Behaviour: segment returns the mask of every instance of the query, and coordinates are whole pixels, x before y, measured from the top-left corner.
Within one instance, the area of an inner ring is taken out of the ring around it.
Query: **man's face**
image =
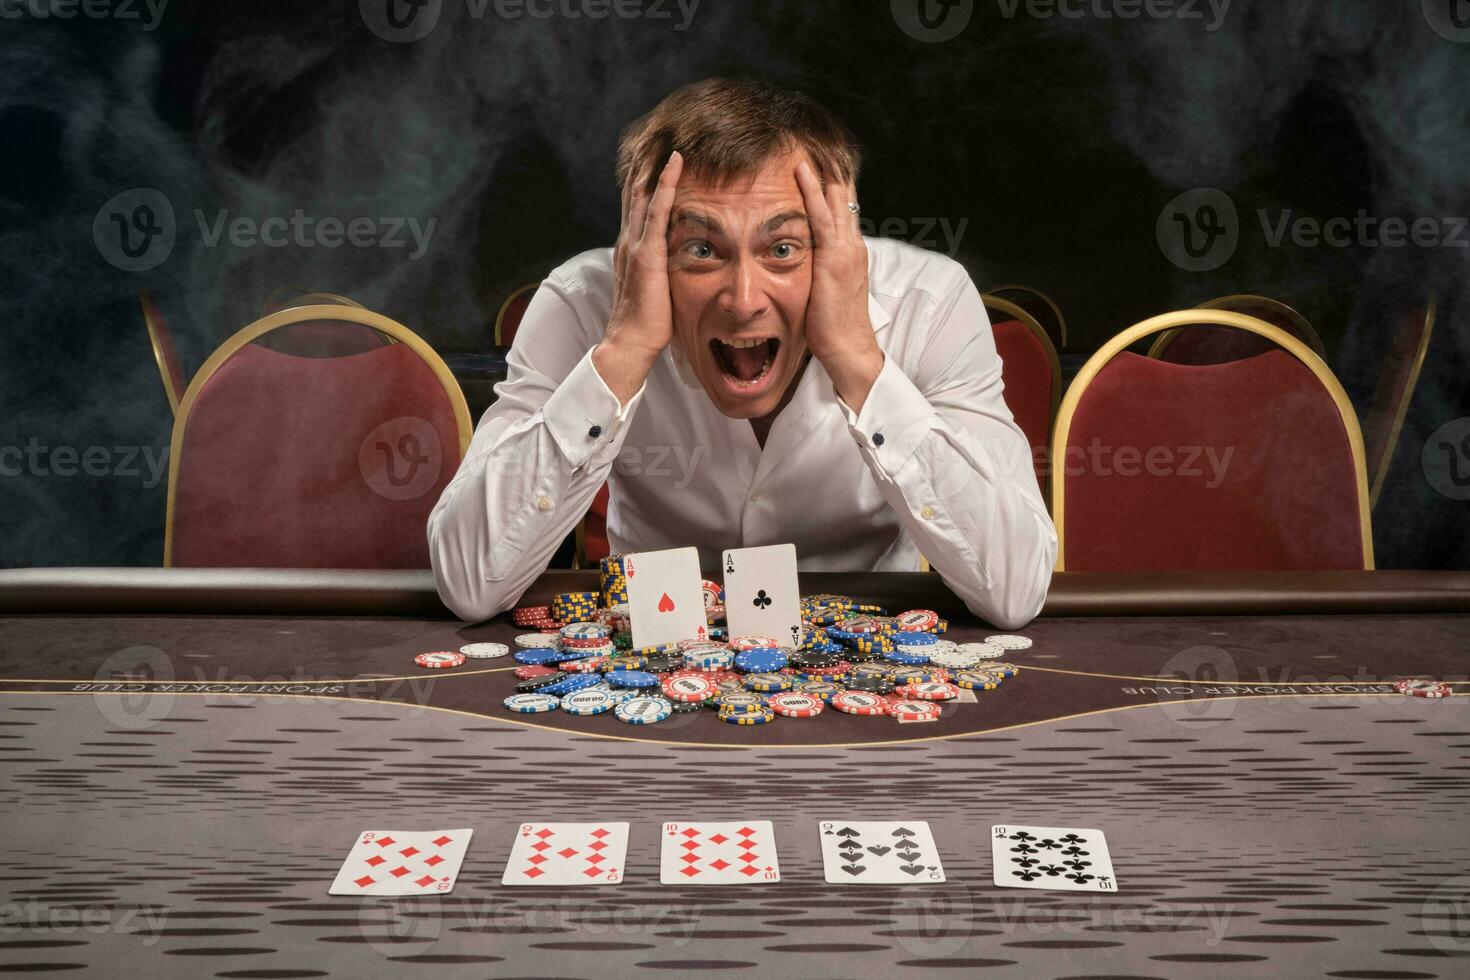
[[[736,179],[728,187],[716,188],[687,174],[679,182],[671,213],[669,239],[669,276],[675,338],[712,401],[725,416],[754,419],[774,412],[804,359],[805,312],[811,285],[811,239],[794,167],[807,155],[800,150],[771,159],[756,175]]]

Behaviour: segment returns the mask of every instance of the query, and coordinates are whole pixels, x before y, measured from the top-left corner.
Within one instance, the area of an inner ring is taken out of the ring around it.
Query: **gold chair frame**
[[[538,282],[528,283],[517,288],[503,301],[497,313],[493,331],[493,342],[496,347],[502,346],[502,325],[507,311],[513,301],[524,292],[537,290],[542,283]]]
[[[162,347],[162,339],[159,325],[155,323],[150,309],[156,309],[147,290],[140,291],[140,302],[146,330],[172,414],[177,416],[184,393],[176,389]]]
[[[1013,283],[993,287],[987,291],[985,295],[1004,300],[999,294],[1006,292],[1021,292],[1034,296],[1043,302],[1052,312],[1056,319],[1059,335],[1054,345],[1065,349],[1068,345],[1068,336],[1066,320],[1058,304],[1047,294],[1033,287]]]
[[[1413,394],[1416,388],[1426,356],[1437,314],[1437,302],[1431,298],[1427,307],[1420,336],[1404,391],[1397,405],[1387,438],[1375,466],[1370,495],[1370,508],[1376,508]]]
[[[1296,309],[1276,299],[1259,294],[1242,293],[1219,297],[1197,305],[1194,309],[1232,312],[1250,316],[1254,315],[1237,308],[1243,306],[1266,307],[1295,325],[1309,347],[1319,358],[1326,359],[1326,349],[1321,337],[1311,323]],[[1156,338],[1146,355],[1151,358],[1161,359],[1165,350],[1178,334],[1178,330],[1172,330]]]

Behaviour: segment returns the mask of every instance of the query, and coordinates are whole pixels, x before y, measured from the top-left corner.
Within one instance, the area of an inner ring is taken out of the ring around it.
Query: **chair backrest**
[[[211,355],[188,388],[175,421],[171,444],[164,564],[175,566],[395,568],[428,568],[427,517],[468,447],[472,426],[462,393],[442,360],[418,335],[386,317],[353,307],[320,305],[279,311],[239,331]],[[344,357],[299,357],[252,343],[271,332],[322,321],[338,321],[390,335],[400,342]]]
[[[1275,349],[1275,345],[1267,339],[1245,331],[1197,325],[1186,331],[1173,330],[1163,333],[1155,340],[1148,353],[1149,357],[1181,364],[1208,365],[1248,358]],[[1199,305],[1196,309],[1234,312],[1258,319],[1277,327],[1308,346],[1319,358],[1326,359],[1325,347],[1318,333],[1304,316],[1288,305],[1272,298],[1256,294],[1235,294],[1214,299]]]
[[[1437,304],[1431,300],[1426,306],[1415,310],[1401,319],[1391,339],[1363,424],[1365,446],[1370,476],[1370,506],[1376,507],[1427,353],[1437,313]]]
[[[140,301],[146,330],[171,410],[176,415],[183,397],[187,384],[171,333],[161,312],[153,302],[147,289],[140,291]]]
[[[372,350],[393,342],[392,337],[355,322],[337,320],[304,322],[279,329],[257,339],[256,344],[284,353],[305,357],[340,357]],[[334,293],[310,292],[294,287],[283,287],[272,291],[262,308],[262,318],[285,309],[323,305],[346,306],[361,310],[366,308],[351,298]]]
[[[1129,328],[1110,340],[1082,368],[1063,399],[1052,444],[1052,510],[1060,543],[1058,570],[1262,569],[1372,569],[1373,551],[1362,439],[1354,411],[1340,383],[1316,354],[1280,328],[1238,313],[1194,310],[1162,314]],[[1182,365],[1126,353],[1127,346],[1160,332],[1196,324],[1247,330],[1273,343],[1277,348],[1252,358],[1213,365]]]
[[[1057,350],[1067,349],[1068,341],[1067,324],[1059,306],[1050,296],[1032,287],[1016,284],[1005,284],[988,289],[985,295],[1013,303],[1027,312],[1041,325]]]
[[[1061,379],[1060,366],[1055,347],[1037,320],[1016,304],[987,294],[982,296],[982,301],[991,317],[994,340],[1001,360],[1005,402],[1031,446],[1033,463],[1044,495],[1048,492],[1045,477],[1052,427],[1061,395]]]
[[[533,296],[540,283],[529,283],[519,287],[508,296],[499,309],[493,331],[493,340],[496,347],[507,347],[512,345],[520,323]]]
[[[576,547],[575,567],[583,568],[592,567],[610,553],[606,524],[610,495],[609,484],[604,484],[598,491],[591,506],[577,526],[575,538]]]

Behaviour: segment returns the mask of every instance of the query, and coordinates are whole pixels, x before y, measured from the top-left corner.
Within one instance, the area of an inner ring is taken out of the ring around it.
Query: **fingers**
[[[814,244],[819,247],[828,244],[833,240],[834,230],[832,226],[833,217],[830,206],[823,195],[818,177],[804,159],[797,167],[796,176],[799,187],[802,193],[809,226],[813,234]]]
[[[852,243],[860,236],[859,229],[858,216],[851,211],[849,203],[857,201],[855,188],[846,182],[833,180],[826,189],[826,201],[833,217],[835,233],[841,242]]]
[[[653,195],[647,206],[646,218],[642,226],[642,238],[649,244],[661,249],[665,247],[670,214],[683,166],[683,156],[675,151],[664,166]]]

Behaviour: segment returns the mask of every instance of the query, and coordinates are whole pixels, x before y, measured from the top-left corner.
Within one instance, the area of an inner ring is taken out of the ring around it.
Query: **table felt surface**
[[[706,970],[726,976],[895,976],[984,969],[1002,976],[1462,976],[1470,965],[1470,819],[1470,690],[1464,682],[1470,615],[1044,618],[1021,630],[1036,646],[1007,656],[1021,673],[926,725],[834,713],[749,728],[724,725],[706,711],[636,728],[607,717],[515,716],[500,706],[514,683],[508,658],[437,672],[414,667],[415,653],[514,637],[515,626],[388,618],[148,616],[17,616],[0,619],[0,760],[9,844],[0,855],[10,926],[0,937],[0,965],[160,976],[627,976]],[[325,890],[359,830],[473,827],[476,835],[452,895],[375,901],[328,896]],[[987,831],[998,823],[1101,828],[1108,836],[1120,890],[1107,896],[996,888],[992,883]],[[521,821],[592,819],[632,823],[626,880],[612,887],[507,888],[499,877]],[[783,880],[736,889],[658,884],[659,825],[667,819],[773,819]],[[816,824],[827,818],[929,820],[949,879],[938,886],[825,885]],[[1435,701],[1394,694],[1392,679],[1426,675],[1456,682],[1457,696]],[[957,618],[949,636],[968,641],[994,631]]]

